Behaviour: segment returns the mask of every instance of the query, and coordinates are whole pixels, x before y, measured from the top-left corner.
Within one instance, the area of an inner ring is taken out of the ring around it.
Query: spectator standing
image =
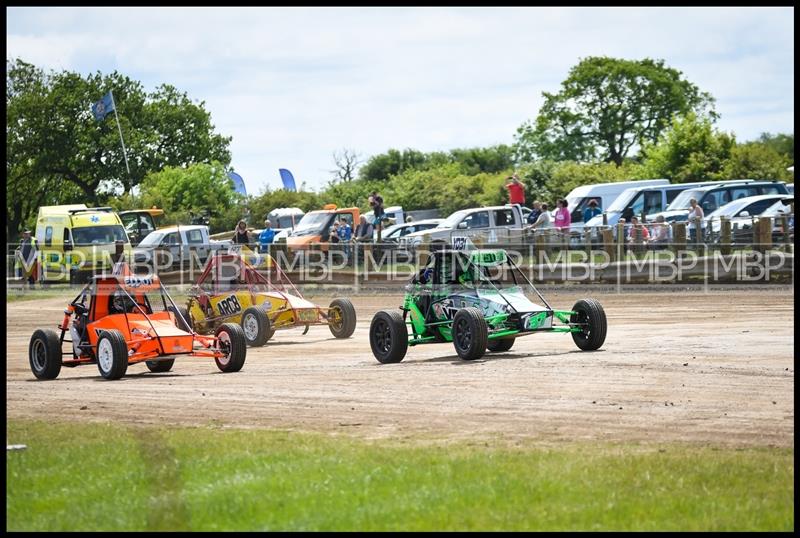
[[[568,232],[571,225],[571,217],[567,205],[567,201],[563,199],[559,199],[557,202],[557,208],[554,217],[554,226],[558,232]]]
[[[340,241],[339,230],[339,222],[338,220],[334,220],[332,230],[329,236],[329,241],[332,243],[337,243]]]
[[[384,218],[384,203],[383,198],[374,190],[368,199],[373,211],[374,217],[373,224],[377,233],[377,242],[381,241],[382,222]]]
[[[542,205],[540,201],[537,200],[533,202],[532,209],[527,218],[527,224],[534,224],[537,220],[542,212]]]
[[[19,246],[21,260],[17,260],[18,265],[17,276],[24,279],[23,284],[27,283],[31,285],[35,283],[38,270],[38,264],[36,258],[37,254],[36,247],[36,242],[30,230],[25,230]]]
[[[666,223],[663,215],[658,215],[652,229],[652,234],[649,242],[656,247],[667,245],[670,239],[670,228]]]
[[[536,221],[529,226],[530,229],[537,229],[549,228],[551,224],[551,217],[546,203],[542,203],[540,206],[540,211]]]
[[[260,252],[265,253],[269,253],[269,248],[274,240],[275,230],[271,228],[271,223],[268,219],[264,221],[265,227],[263,231],[259,234]]]
[[[369,223],[364,215],[361,215],[359,225],[356,230],[356,235],[355,240],[361,242],[368,242],[372,240],[373,236],[373,226]]]
[[[696,199],[692,198],[690,201],[691,210],[690,208],[687,219],[688,221],[688,229],[690,237],[690,241],[697,244],[701,243],[704,224],[704,213],[702,207],[698,204]]]
[[[588,202],[587,206],[583,212],[583,222],[586,223],[591,219],[596,216],[601,214],[602,210],[598,206],[598,204],[596,200],[593,199]]]
[[[649,241],[649,233],[646,227],[640,223],[638,217],[634,216],[631,219],[631,226],[628,232],[627,241],[633,245],[640,245]]]
[[[506,179],[511,181],[505,185],[509,192],[509,204],[517,204],[524,205],[525,203],[524,186],[520,181],[516,173]]]
[[[235,244],[248,245],[250,242],[250,238],[247,229],[245,220],[240,220],[238,223],[234,233],[233,242]]]
[[[340,221],[338,232],[340,242],[344,244],[344,249],[345,263],[349,263],[350,259],[350,244],[352,240],[352,228],[344,218],[341,218]]]

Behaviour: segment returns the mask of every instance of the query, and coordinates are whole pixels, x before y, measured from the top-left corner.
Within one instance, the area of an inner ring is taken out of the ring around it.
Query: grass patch
[[[7,453],[7,530],[376,530],[793,530],[793,450],[772,448],[730,449],[668,445],[664,447],[574,444],[552,448],[534,447],[512,448],[464,442],[431,446],[390,441],[372,442],[340,437],[259,430],[225,430],[205,428],[166,428],[9,420],[7,442],[28,445],[26,450]]]

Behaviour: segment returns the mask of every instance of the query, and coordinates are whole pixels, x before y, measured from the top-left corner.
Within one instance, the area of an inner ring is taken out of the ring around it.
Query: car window
[[[757,201],[747,205],[744,209],[737,214],[738,217],[743,211],[747,211],[750,216],[754,216],[761,215],[767,209],[774,204],[775,200],[773,199],[768,199],[764,200]]]
[[[665,191],[666,199],[666,204],[669,205],[682,191],[683,190],[675,189],[669,189]]]
[[[514,222],[513,214],[511,209],[500,209],[493,211],[495,219],[495,226],[513,226]]]
[[[722,190],[710,191],[699,201],[705,215],[707,215],[715,210],[731,201],[731,189],[720,189]]]
[[[336,219],[340,222],[343,218],[352,229],[353,227],[353,214],[351,213],[342,213],[336,215]]]
[[[179,244],[178,232],[173,232],[168,234],[167,234],[162,243],[162,245],[167,246],[175,245]]]
[[[464,218],[459,225],[459,228],[473,229],[480,228],[489,228],[489,216],[488,211],[481,211],[479,212],[473,213]]]
[[[663,210],[662,201],[662,196],[660,191],[646,191],[644,194],[644,212],[648,215],[660,212]]]
[[[758,189],[754,187],[742,187],[738,188],[735,188],[730,191],[730,201],[736,200],[747,197],[754,196],[758,194]]]
[[[187,239],[188,243],[199,244],[203,244],[203,235],[201,229],[190,230],[187,234]]]
[[[141,230],[143,235],[147,235],[155,229],[151,222],[151,217],[148,215],[140,215],[139,221]]]
[[[51,226],[47,226],[45,232],[45,240],[44,242],[45,246],[50,246],[52,242],[53,231],[53,227]]]
[[[768,186],[763,186],[759,188],[760,193],[763,194],[780,194],[778,187],[773,185],[766,185]]]

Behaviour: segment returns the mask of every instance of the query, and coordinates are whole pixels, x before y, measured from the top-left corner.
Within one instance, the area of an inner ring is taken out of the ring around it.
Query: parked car
[[[295,228],[305,214],[305,212],[299,208],[295,207],[289,208],[276,208],[269,212],[266,219],[270,220],[271,226],[277,234],[287,230],[287,236],[289,232]],[[260,233],[263,228],[261,229],[255,231]]]
[[[765,194],[788,194],[785,182],[748,180],[735,180],[719,183],[715,183],[699,187],[694,187],[681,192],[663,212],[647,215],[647,221],[652,222],[661,214],[667,222],[682,221],[687,221],[690,206],[690,201],[693,197],[702,208],[706,217],[722,206],[732,201],[747,197]]]
[[[571,229],[579,229],[583,227],[583,212],[591,200],[595,200],[602,211],[607,208],[625,191],[630,188],[634,188],[659,185],[669,185],[669,179],[653,179],[649,180],[641,180],[585,185],[574,188],[566,197],[571,215]]]
[[[228,250],[232,246],[232,241],[218,241],[210,239],[208,226],[202,225],[187,225],[162,228],[150,233],[133,251],[133,257],[135,264],[155,264],[158,269],[172,268],[192,263],[202,266],[213,252]]]
[[[473,240],[477,238],[489,243],[505,242],[517,240],[521,240],[523,233],[522,228],[526,224],[520,205],[509,205],[474,208],[457,211],[450,215],[435,228],[408,234],[406,238],[409,249],[416,249],[421,243],[425,235],[430,234],[431,244],[453,244],[466,238]]]
[[[137,246],[148,234],[157,229],[158,219],[164,216],[164,210],[155,207],[141,210],[131,210],[119,212],[119,215],[132,246]]]
[[[779,207],[787,208],[784,212],[788,212],[788,205],[782,204],[785,199],[793,200],[793,196],[784,194],[779,195],[771,194],[743,198],[730,202],[705,217],[706,223],[705,227],[709,242],[718,242],[720,238],[721,224],[721,217],[727,217],[731,222],[732,243],[738,243],[751,242],[753,238],[753,223],[756,218],[762,216],[777,216]],[[766,210],[774,208],[775,215],[765,215]]]
[[[287,247],[295,251],[302,251],[310,249],[312,244],[319,243],[323,251],[327,251],[329,246],[330,234],[334,220],[344,219],[353,229],[358,225],[360,215],[358,207],[339,208],[334,204],[327,204],[320,210],[311,211],[305,214],[295,228],[286,238]]]
[[[445,220],[437,217],[437,219],[429,219],[418,221],[414,221],[407,223],[399,223],[386,228],[382,233],[382,241],[389,243],[400,243],[408,235],[415,232],[427,230],[434,228]],[[374,232],[374,237],[377,241],[377,232]]]

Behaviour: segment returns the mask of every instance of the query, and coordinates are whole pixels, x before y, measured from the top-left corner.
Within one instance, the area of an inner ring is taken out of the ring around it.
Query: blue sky
[[[249,194],[281,186],[278,168],[290,168],[298,182],[318,191],[332,178],[333,153],[348,147],[364,159],[392,148],[429,151],[512,143],[517,126],[536,115],[545,91],[554,92],[580,58],[603,55],[632,59],[660,58],[717,99],[718,128],[734,133],[740,141],[756,138],[761,132],[794,132],[794,8],[155,8],[7,8],[7,58],[20,58],[49,69],[107,73],[116,70],[142,82],[147,90],[168,82],[205,104],[219,133],[232,137],[232,165],[244,178]]]

